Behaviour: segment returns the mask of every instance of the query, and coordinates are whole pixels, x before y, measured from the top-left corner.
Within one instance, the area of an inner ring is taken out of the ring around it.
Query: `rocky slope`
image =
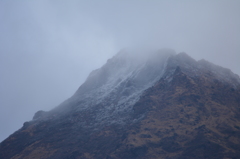
[[[40,111],[36,113],[32,121],[25,122],[23,127],[10,136],[0,144],[0,159],[25,159],[36,158],[57,159],[61,158],[84,159],[135,159],[155,159],[159,158],[168,159],[210,159],[214,158],[219,159],[240,158],[240,78],[229,70],[210,63],[204,60],[196,61],[184,53],[176,54],[171,50],[166,49],[147,54],[130,54],[126,51],[121,52],[111,59],[101,68],[92,72],[86,81],[73,96],[49,112]]]

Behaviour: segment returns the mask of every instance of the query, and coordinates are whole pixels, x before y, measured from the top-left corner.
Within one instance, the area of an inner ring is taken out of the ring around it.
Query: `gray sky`
[[[151,0],[114,0],[89,1],[73,0],[69,1],[65,0],[20,0],[0,0],[0,128],[0,141],[21,127],[24,122],[30,120],[36,111],[41,110],[48,110],[56,106],[73,94],[84,81],[91,70],[98,68],[121,49],[127,47],[131,47],[146,46],[154,48],[159,48],[168,47],[174,49],[178,52],[184,51],[194,58],[198,60],[203,58],[218,65],[229,68],[240,76],[240,0],[204,0],[198,1],[188,0]]]

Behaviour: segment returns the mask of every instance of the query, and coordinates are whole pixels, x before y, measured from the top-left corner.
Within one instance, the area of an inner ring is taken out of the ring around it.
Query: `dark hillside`
[[[0,159],[7,159],[118,159],[231,159],[235,159],[240,158],[240,78],[227,69],[212,64],[206,61],[196,61],[184,53],[176,55],[171,53],[159,56],[153,56],[160,58],[161,64],[156,59],[147,61],[145,65],[131,65],[123,69],[121,63],[122,57],[126,63],[124,66],[129,64],[123,57],[116,56],[102,68],[93,72],[89,78],[92,81],[88,81],[78,90],[80,94],[76,93],[73,97],[68,100],[55,109],[49,112],[40,111],[36,113],[33,120],[24,123],[23,127],[10,136],[0,144]],[[91,84],[97,81],[95,77],[101,77],[104,70],[107,75],[103,80],[96,84],[97,88],[93,88]],[[121,75],[118,79],[118,73],[115,73],[116,70],[121,70]],[[144,80],[138,79],[144,75],[148,75]],[[133,63],[130,59],[129,63]],[[118,61],[118,63],[111,62]],[[161,75],[157,74],[159,71]],[[88,91],[86,94],[84,90]]]

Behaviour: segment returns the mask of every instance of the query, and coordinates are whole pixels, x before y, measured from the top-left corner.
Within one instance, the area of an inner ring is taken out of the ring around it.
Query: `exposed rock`
[[[39,119],[43,117],[45,117],[43,116],[47,114],[48,113],[42,110],[40,110],[34,114],[33,119],[34,120]]]

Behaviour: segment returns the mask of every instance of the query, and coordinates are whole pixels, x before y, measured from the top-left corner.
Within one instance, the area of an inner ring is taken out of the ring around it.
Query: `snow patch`
[[[60,105],[57,109],[61,109],[65,111],[68,109],[73,109],[76,111],[90,110],[95,111],[97,110],[96,117],[96,121],[107,122],[123,122],[124,114],[131,112],[133,105],[137,102],[144,91],[145,90],[153,86],[163,75],[165,71],[167,64],[168,58],[176,54],[172,51],[165,52],[167,50],[161,51],[162,50],[158,51],[140,55],[136,53],[131,55],[129,52],[122,52],[118,54],[111,59],[101,68],[92,72],[89,76],[86,81],[71,98],[66,101]]]

